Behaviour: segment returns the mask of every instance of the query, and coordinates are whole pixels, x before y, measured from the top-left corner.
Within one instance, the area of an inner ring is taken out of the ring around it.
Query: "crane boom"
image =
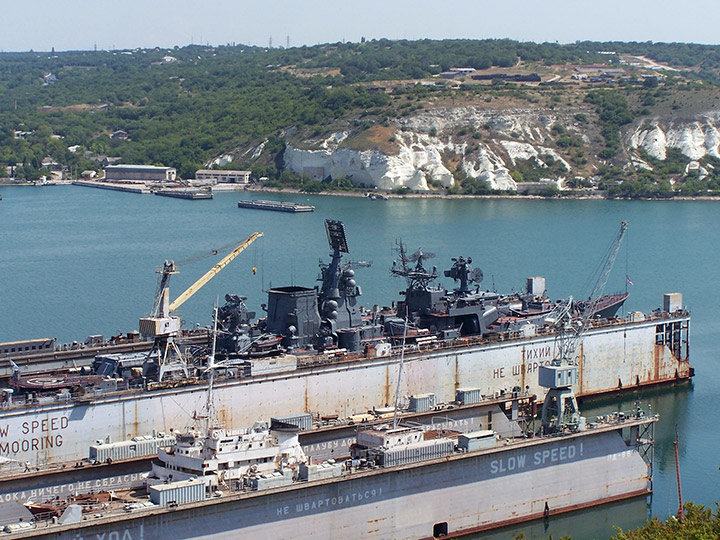
[[[591,295],[591,303],[586,310],[587,319],[596,307],[604,291],[610,273],[613,267],[623,238],[628,226],[628,221],[621,221],[620,228],[614,239],[608,256],[606,260],[601,274]]]
[[[220,271],[226,266],[238,255],[248,247],[258,238],[264,235],[260,232],[255,232],[232,251],[195,282],[176,299],[169,306],[170,313],[179,307],[192,296]]]
[[[585,419],[580,414],[572,386],[578,383],[578,365],[572,357],[573,353],[598,305],[599,300],[604,289],[610,272],[614,264],[623,237],[628,225],[627,221],[622,221],[619,230],[612,243],[604,263],[602,271],[580,317],[575,328],[569,309],[559,307],[551,313],[559,318],[553,322],[558,327],[560,340],[560,356],[554,358],[552,364],[539,366],[538,375],[538,384],[548,389],[542,407],[542,428],[545,433],[555,432],[568,428],[572,430],[583,429]],[[571,336],[566,335],[563,319],[570,319],[569,329]],[[569,301],[566,308],[570,307]]]
[[[613,267],[623,238],[628,226],[628,221],[622,221],[619,230],[613,240],[600,275],[580,317],[579,321],[573,335],[566,339],[564,344],[562,344],[560,360],[565,362],[569,361],[590,319],[595,313],[604,290],[610,273]]]

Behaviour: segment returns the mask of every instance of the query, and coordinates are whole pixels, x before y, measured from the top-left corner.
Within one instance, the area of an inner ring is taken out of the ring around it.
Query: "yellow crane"
[[[160,282],[155,297],[153,312],[151,316],[140,318],[139,323],[140,333],[154,339],[153,346],[149,352],[144,375],[148,374],[148,366],[154,366],[152,370],[158,370],[158,380],[162,380],[164,374],[171,371],[182,370],[187,377],[187,366],[175,341],[181,329],[181,318],[170,314],[191,297],[211,279],[257,239],[264,234],[260,232],[256,232],[241,243],[186,290],[173,302],[169,304],[169,280],[171,275],[176,273],[174,261],[165,261],[161,274]]]
[[[264,234],[260,232],[255,232],[220,261],[194,283],[168,306],[170,313],[179,307],[192,296],[236,257],[257,239]]]

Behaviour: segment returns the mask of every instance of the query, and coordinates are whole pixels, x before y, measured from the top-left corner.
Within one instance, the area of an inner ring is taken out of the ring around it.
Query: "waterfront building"
[[[243,170],[220,170],[202,169],[195,172],[195,176],[196,180],[210,181],[214,181],[218,183],[228,183],[249,184],[251,171]]]
[[[145,165],[108,165],[105,169],[105,181],[172,181],[176,180],[176,169],[171,167],[160,167]]]

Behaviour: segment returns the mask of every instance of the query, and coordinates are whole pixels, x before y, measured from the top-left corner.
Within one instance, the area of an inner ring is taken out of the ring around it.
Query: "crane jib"
[[[214,266],[205,274],[194,283],[169,305],[169,312],[176,309],[192,296],[213,277],[258,238],[264,235],[260,232],[255,232]]]

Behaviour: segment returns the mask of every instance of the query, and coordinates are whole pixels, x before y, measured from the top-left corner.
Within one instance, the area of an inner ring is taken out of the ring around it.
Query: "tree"
[[[692,539],[705,540],[716,539],[720,537],[720,521],[717,502],[715,514],[709,508],[689,502],[683,506],[684,514],[684,521],[680,521],[673,516],[662,522],[655,517],[644,525],[634,530],[625,532],[620,530],[611,540],[663,540]]]

